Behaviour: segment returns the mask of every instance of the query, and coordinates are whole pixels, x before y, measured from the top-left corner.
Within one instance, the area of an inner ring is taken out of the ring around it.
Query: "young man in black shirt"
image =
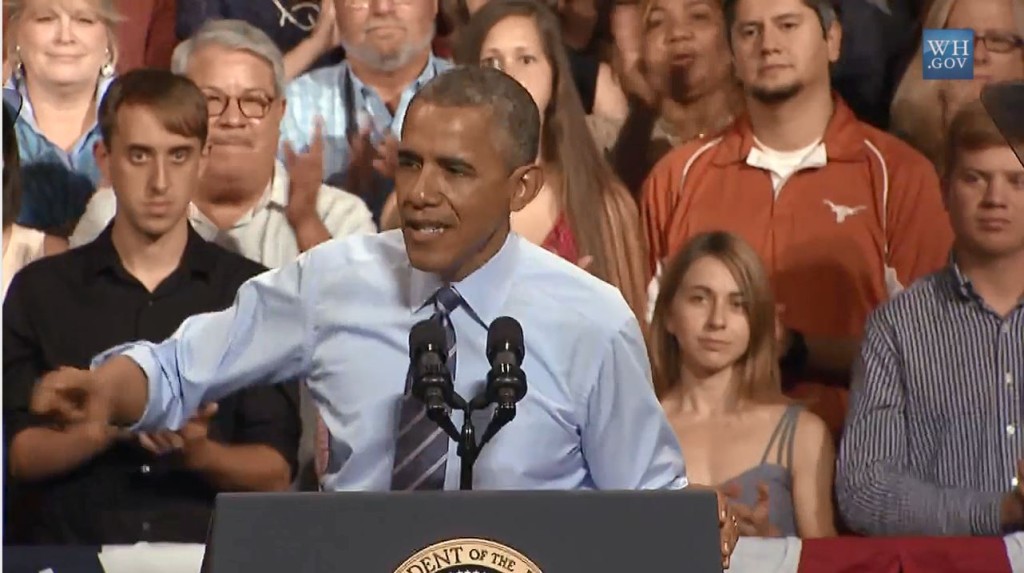
[[[118,204],[114,222],[92,243],[26,267],[13,279],[3,309],[3,400],[7,474],[16,484],[13,502],[25,510],[13,512],[7,530],[19,532],[11,541],[41,544],[121,544],[141,541],[202,542],[205,538],[214,496],[219,491],[269,491],[286,489],[291,481],[300,431],[295,384],[245,390],[208,405],[179,431],[136,436],[114,427],[85,424],[61,431],[28,413],[29,397],[36,379],[61,364],[88,367],[91,357],[110,346],[137,339],[164,340],[189,316],[229,307],[241,283],[265,270],[259,265],[203,240],[191,228],[185,215],[206,159],[207,101],[191,81],[164,71],[138,70],[120,77],[109,89],[98,111],[103,140],[96,148],[97,162],[114,189]]]

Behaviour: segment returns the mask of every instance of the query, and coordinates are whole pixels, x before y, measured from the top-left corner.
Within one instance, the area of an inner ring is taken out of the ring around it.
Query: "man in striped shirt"
[[[963,108],[949,130],[944,187],[945,202],[956,238],[949,268],[924,278],[870,316],[852,389],[851,408],[837,467],[838,508],[849,526],[860,533],[880,535],[995,535],[1024,528],[1024,477],[1020,460],[1024,457],[1024,236],[1024,168],[981,104],[976,102]]]

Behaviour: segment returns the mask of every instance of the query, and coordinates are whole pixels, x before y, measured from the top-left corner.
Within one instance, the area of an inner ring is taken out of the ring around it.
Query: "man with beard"
[[[728,230],[741,236],[758,250],[771,275],[779,309],[780,360],[790,392],[806,401],[838,433],[846,411],[846,385],[867,317],[871,310],[910,283],[943,265],[953,238],[943,211],[937,174],[926,159],[901,141],[858,120],[848,106],[830,90],[830,66],[838,59],[842,33],[831,0],[726,0],[723,6],[736,73],[744,87],[747,113],[719,138],[683,145],[657,164],[643,187],[642,211],[654,271],[694,235],[711,230]]]
[[[391,191],[396,143],[409,103],[419,88],[452,64],[433,56],[431,47],[438,8],[436,0],[338,0],[336,6],[337,29],[348,59],[339,65],[319,69],[299,77],[289,84],[286,95],[289,103],[282,125],[282,158],[287,144],[299,150],[312,144],[318,117],[323,119],[323,180],[360,196],[366,201],[378,224],[385,200]]]

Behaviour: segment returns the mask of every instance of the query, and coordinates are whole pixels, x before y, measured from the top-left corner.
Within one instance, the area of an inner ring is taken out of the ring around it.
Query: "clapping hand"
[[[770,522],[770,507],[769,490],[767,484],[760,482],[757,487],[758,497],[753,507],[738,502],[742,492],[741,488],[733,482],[721,488],[723,492],[729,499],[729,503],[737,519],[740,536],[759,537],[780,537],[782,533]]]
[[[309,218],[318,218],[316,207],[323,175],[324,155],[324,139],[323,135],[324,121],[322,117],[317,117],[314,124],[314,132],[308,149],[304,152],[296,152],[291,143],[286,141],[283,145],[284,161],[289,177],[289,197],[285,215],[292,226],[296,227]]]
[[[718,509],[722,562],[722,568],[729,569],[731,562],[731,556],[734,551],[740,535],[738,527],[738,519],[727,499],[721,492],[716,491]]]
[[[43,376],[35,385],[30,401],[30,409],[34,414],[50,419],[59,425],[69,425],[83,423],[94,423],[106,428],[111,423],[111,401],[103,386],[92,371],[66,367],[62,367]]]
[[[217,410],[217,403],[211,403],[203,406],[197,414],[179,431],[164,430],[152,433],[141,433],[137,434],[140,445],[152,453],[158,456],[180,451],[187,455],[189,450],[209,439],[209,425]]]
[[[375,189],[376,174],[387,180],[393,179],[397,169],[398,139],[391,133],[386,134],[380,144],[374,145],[371,137],[372,129],[372,124],[360,129],[359,133],[349,141],[350,149],[350,163],[347,170],[346,190],[362,197],[369,197]]]

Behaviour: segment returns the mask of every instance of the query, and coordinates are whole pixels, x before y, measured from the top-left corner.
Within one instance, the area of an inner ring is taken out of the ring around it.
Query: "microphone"
[[[525,348],[522,328],[519,322],[510,317],[505,316],[495,319],[489,327],[486,346],[486,354],[492,370],[488,373],[485,395],[488,403],[496,403],[505,408],[514,407],[514,404],[522,400],[527,392],[526,376],[521,367],[525,354]]]
[[[451,403],[454,392],[454,386],[447,365],[448,346],[445,330],[437,321],[427,319],[416,324],[410,332],[409,341],[410,363],[412,377],[411,394],[425,404],[428,411],[441,412]]]

